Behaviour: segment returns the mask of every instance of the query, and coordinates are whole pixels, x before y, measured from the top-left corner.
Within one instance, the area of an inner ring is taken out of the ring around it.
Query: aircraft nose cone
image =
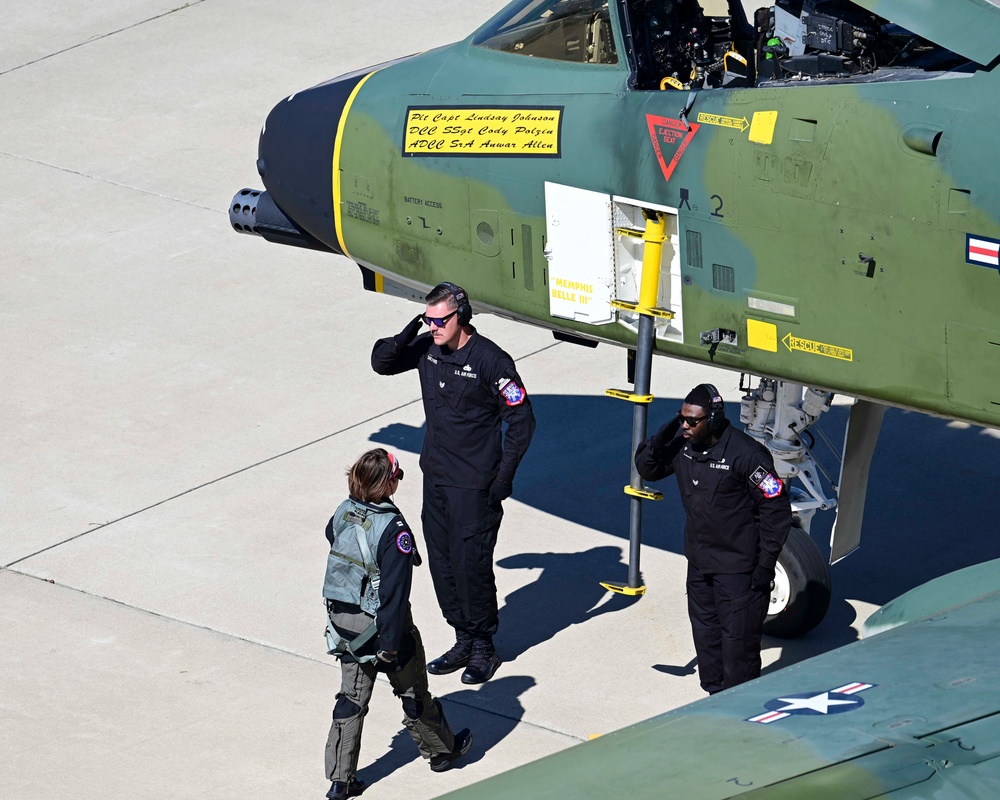
[[[335,140],[343,111],[353,89],[365,74],[360,74],[334,80],[295,94],[279,102],[268,115],[259,140],[257,169],[271,198],[288,219],[328,246],[340,251],[335,230],[332,185],[332,170]]]

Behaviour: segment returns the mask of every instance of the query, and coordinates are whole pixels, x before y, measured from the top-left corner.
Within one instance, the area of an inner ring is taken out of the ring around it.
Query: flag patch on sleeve
[[[516,383],[513,379],[503,378],[498,383],[498,387],[508,406],[516,406],[522,404],[526,396],[525,390]]]
[[[762,467],[759,467],[751,474],[750,479],[763,493],[768,498],[774,498],[781,494],[783,487],[783,482],[771,473]]]

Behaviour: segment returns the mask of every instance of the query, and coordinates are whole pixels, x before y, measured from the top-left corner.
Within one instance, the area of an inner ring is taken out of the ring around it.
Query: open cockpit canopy
[[[628,65],[631,86],[641,89],[736,88],[768,83],[815,80],[837,81],[919,79],[950,71],[969,71],[993,63],[1000,53],[1000,0],[781,0],[757,7],[748,0],[516,0],[472,37],[473,44],[515,55],[591,65]]]

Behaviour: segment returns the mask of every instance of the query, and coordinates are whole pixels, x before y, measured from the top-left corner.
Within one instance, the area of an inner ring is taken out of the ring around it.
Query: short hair
[[[437,285],[427,294],[425,298],[427,305],[434,305],[443,301],[447,301],[448,309],[458,309],[459,303],[452,289],[448,284],[443,283]]]
[[[707,384],[700,384],[692,389],[685,398],[684,402],[690,405],[700,407],[707,410],[711,408],[713,403],[713,395],[711,390]]]
[[[352,498],[361,502],[376,503],[388,496],[393,469],[388,452],[382,448],[375,448],[364,453],[351,467],[348,471],[348,483],[349,493]]]

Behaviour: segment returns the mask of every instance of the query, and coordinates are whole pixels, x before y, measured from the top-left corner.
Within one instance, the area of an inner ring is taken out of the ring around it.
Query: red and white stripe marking
[[[833,693],[848,694],[848,695],[857,693],[873,687],[873,684],[854,682],[838,688],[831,690]]]
[[[775,711],[771,711],[748,719],[747,721],[765,724],[777,721],[786,717],[791,716],[787,713]]]
[[[967,261],[996,267],[1000,267],[1000,242],[976,238],[970,235],[967,239],[968,244],[967,255]]]

